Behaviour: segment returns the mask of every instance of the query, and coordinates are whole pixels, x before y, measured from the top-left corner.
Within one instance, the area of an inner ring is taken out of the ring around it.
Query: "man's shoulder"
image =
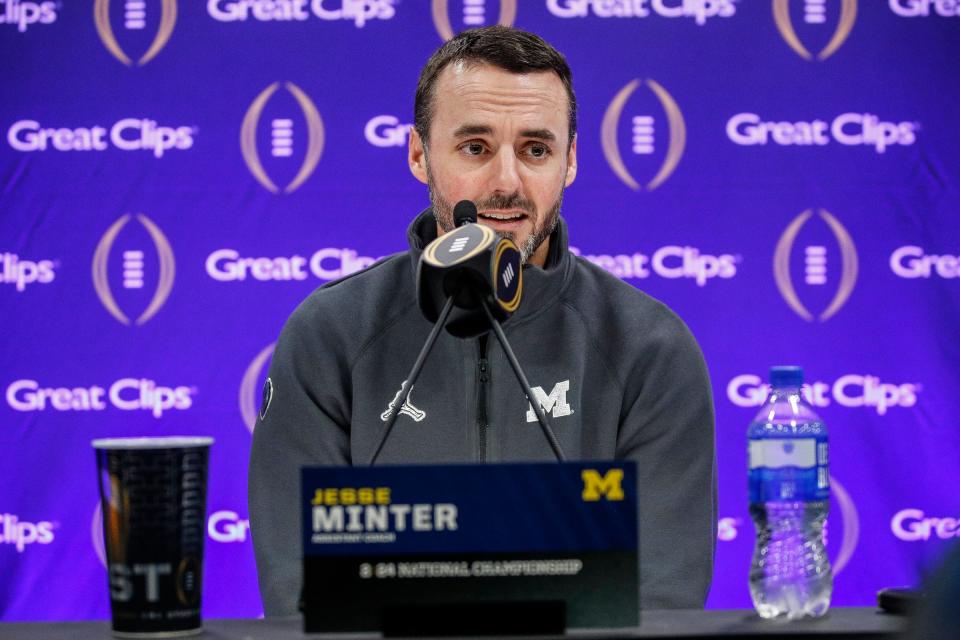
[[[592,334],[596,346],[625,388],[631,388],[644,384],[666,384],[676,376],[688,370],[705,371],[702,352],[693,334],[679,315],[662,302],[585,259],[576,258],[576,275],[566,297],[566,304],[580,314],[587,331]]]
[[[402,301],[402,292],[407,289],[412,290],[413,284],[410,263],[409,251],[389,255],[380,259],[368,267],[339,279],[328,282],[315,289],[303,302],[300,306],[313,311],[321,312],[325,309],[332,307],[340,311],[358,305],[394,303]]]
[[[414,291],[409,252],[402,252],[385,257],[365,269],[338,280],[327,283],[316,289],[299,304],[288,320],[284,331],[323,337],[327,343],[355,344],[366,335],[377,332],[385,324],[405,311],[415,303]]]
[[[678,315],[663,302],[617,277],[601,267],[579,256],[574,256],[575,264],[575,275],[567,297],[571,304],[590,316],[599,316],[608,321],[620,321],[630,324],[650,328],[655,326],[672,327],[678,324],[684,326]]]

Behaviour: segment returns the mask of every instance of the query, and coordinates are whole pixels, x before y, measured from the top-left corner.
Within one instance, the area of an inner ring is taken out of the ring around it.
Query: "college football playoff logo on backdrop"
[[[300,109],[307,129],[306,142],[306,151],[299,169],[282,191],[288,194],[300,187],[313,173],[322,155],[325,137],[323,121],[315,105],[306,93],[292,82],[284,82],[283,86],[296,102]],[[279,81],[270,85],[255,98],[248,109],[242,123],[240,140],[243,157],[250,171],[257,181],[272,193],[278,194],[281,190],[266,171],[258,149],[257,137],[260,120],[271,99],[281,86]],[[291,113],[276,113],[271,119],[270,143],[272,164],[282,164],[295,156],[296,140],[303,140],[302,135],[295,135],[296,125]],[[282,166],[275,169],[283,170]]]
[[[836,261],[831,255],[836,253],[825,243],[815,240],[804,244],[803,275],[804,291],[811,297],[816,297],[819,289],[833,280],[837,281],[835,292],[826,307],[816,318],[820,322],[826,321],[840,310],[848,300],[857,282],[858,270],[858,254],[851,236],[838,219],[824,209],[818,209],[816,216],[823,221],[839,248],[840,269],[831,268]],[[791,259],[797,238],[804,226],[816,215],[811,208],[795,217],[781,235],[775,250],[773,265],[775,280],[780,293],[792,310],[805,320],[813,322],[815,318],[804,303],[800,300],[791,270]]]
[[[258,415],[257,401],[260,400],[259,416],[264,417],[273,396],[273,385],[269,378],[264,381],[263,393],[258,393],[262,386],[258,384],[263,377],[268,361],[272,356],[276,343],[271,343],[259,352],[247,367],[241,382],[239,394],[239,407],[242,418],[248,431],[252,434],[256,426]]]
[[[98,501],[94,510],[91,525],[91,540],[94,551],[101,564],[105,569],[108,566],[105,546],[105,539],[103,525],[103,516],[102,503]]]
[[[839,508],[840,522],[842,529],[840,540],[840,546],[838,551],[831,561],[833,576],[838,575],[848,564],[858,545],[860,528],[858,511],[851,497],[844,487],[831,475],[829,479],[831,495]],[[824,532],[825,541],[829,545],[828,531],[829,525],[829,517]],[[830,513],[837,513],[832,508]]]
[[[432,14],[434,23],[438,33],[444,41],[451,39],[455,33],[463,30],[492,25],[492,17],[496,16],[496,24],[504,26],[513,26],[517,11],[517,0],[501,0],[497,3],[493,0],[461,0],[454,2],[447,0],[432,0]],[[495,14],[492,5],[499,4],[499,11]],[[460,27],[455,30],[454,25]]]
[[[857,0],[841,0],[839,18],[835,29],[829,40],[816,56],[811,53],[798,35],[791,17],[790,0],[772,0],[772,7],[775,24],[783,39],[798,55],[807,60],[815,60],[823,61],[835,53],[845,42],[854,26],[857,13]],[[827,25],[827,0],[803,0],[803,22],[812,29]]]
[[[159,25],[152,41],[136,64],[140,66],[144,65],[154,58],[164,47],[171,37],[177,18],[177,0],[155,0],[151,2],[144,0],[125,0],[123,8],[123,30],[132,34],[145,29],[150,18],[147,7],[155,11],[158,4],[160,8]],[[133,60],[122,48],[115,34],[111,21],[110,0],[94,0],[94,20],[99,37],[108,51],[118,60],[128,66],[133,66]]]
[[[602,122],[601,141],[605,157],[612,170],[627,186],[636,191],[641,190],[641,185],[628,170],[621,153],[618,141],[621,117],[631,97],[641,85],[645,85],[658,100],[665,116],[669,135],[667,151],[662,162],[650,181],[644,186],[648,190],[654,190],[670,177],[681,160],[686,145],[686,130],[684,118],[676,102],[668,91],[652,79],[642,80],[634,79],[619,90],[607,108]],[[657,139],[663,137],[657,133],[663,127],[656,124],[662,118],[650,114],[642,105],[630,117],[632,137],[631,152],[636,156],[647,157],[656,156]]]
[[[175,258],[169,242],[158,226],[144,214],[137,214],[136,219],[147,233],[155,249],[157,268],[155,277],[147,267],[146,256],[142,240],[132,237],[123,243],[122,262],[122,287],[124,302],[137,303],[148,281],[156,281],[153,295],[145,309],[133,323],[137,325],[143,325],[158,312],[169,297],[175,277]],[[122,324],[131,325],[131,320],[118,303],[110,282],[110,257],[119,235],[133,218],[133,214],[124,214],[103,235],[96,248],[92,263],[92,277],[95,290],[100,300],[109,313]]]

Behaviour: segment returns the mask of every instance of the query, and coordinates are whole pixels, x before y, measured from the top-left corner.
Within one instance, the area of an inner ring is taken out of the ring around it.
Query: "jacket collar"
[[[562,216],[550,237],[550,246],[544,269],[526,263],[523,268],[523,297],[519,308],[514,314],[507,326],[525,321],[538,315],[559,300],[560,296],[572,277],[574,265],[574,257],[568,250],[568,228]],[[417,269],[423,249],[432,241],[437,238],[437,225],[432,210],[428,208],[422,212],[412,221],[407,231],[412,270],[412,277],[416,277]]]

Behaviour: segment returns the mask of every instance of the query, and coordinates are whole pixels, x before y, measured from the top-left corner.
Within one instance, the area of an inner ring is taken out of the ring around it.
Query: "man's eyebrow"
[[[477,135],[490,135],[494,132],[491,127],[487,125],[475,124],[465,124],[456,129],[454,133],[454,138],[462,138]],[[527,138],[532,138],[549,142],[556,142],[556,135],[548,129],[530,129],[519,132],[521,136]]]
[[[456,129],[453,135],[457,138],[467,137],[477,135],[488,135],[492,134],[492,128],[486,125],[472,124],[465,124]]]
[[[553,142],[556,141],[556,137],[554,133],[548,129],[535,129],[531,130],[527,130],[521,131],[521,137],[533,138],[549,142]]]

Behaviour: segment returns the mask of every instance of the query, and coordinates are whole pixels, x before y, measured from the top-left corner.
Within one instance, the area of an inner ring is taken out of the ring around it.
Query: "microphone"
[[[522,273],[520,252],[512,240],[500,236],[490,228],[476,223],[477,209],[473,202],[465,200],[457,203],[453,211],[457,228],[437,238],[425,248],[418,267],[417,292],[419,307],[428,321],[436,322],[448,298],[452,297],[454,307],[446,324],[447,331],[458,338],[476,337],[490,330],[490,325],[484,310],[485,303],[498,321],[503,322],[518,308],[522,295]]]
[[[460,227],[469,223],[476,223],[478,218],[478,212],[475,204],[469,200],[462,200],[455,205],[453,215],[455,227]]]
[[[502,347],[520,386],[538,418],[542,431],[558,461],[566,461],[565,455],[543,408],[538,402],[501,326],[519,306],[522,295],[521,253],[512,240],[500,236],[488,227],[477,224],[477,209],[473,202],[465,200],[457,203],[454,210],[455,229],[435,239],[424,250],[418,266],[417,279],[417,293],[419,306],[425,317],[434,325],[399,393],[395,399],[369,464],[375,464],[393,428],[401,408],[417,379],[427,358],[443,328],[456,337],[468,338],[477,336],[492,330]]]

